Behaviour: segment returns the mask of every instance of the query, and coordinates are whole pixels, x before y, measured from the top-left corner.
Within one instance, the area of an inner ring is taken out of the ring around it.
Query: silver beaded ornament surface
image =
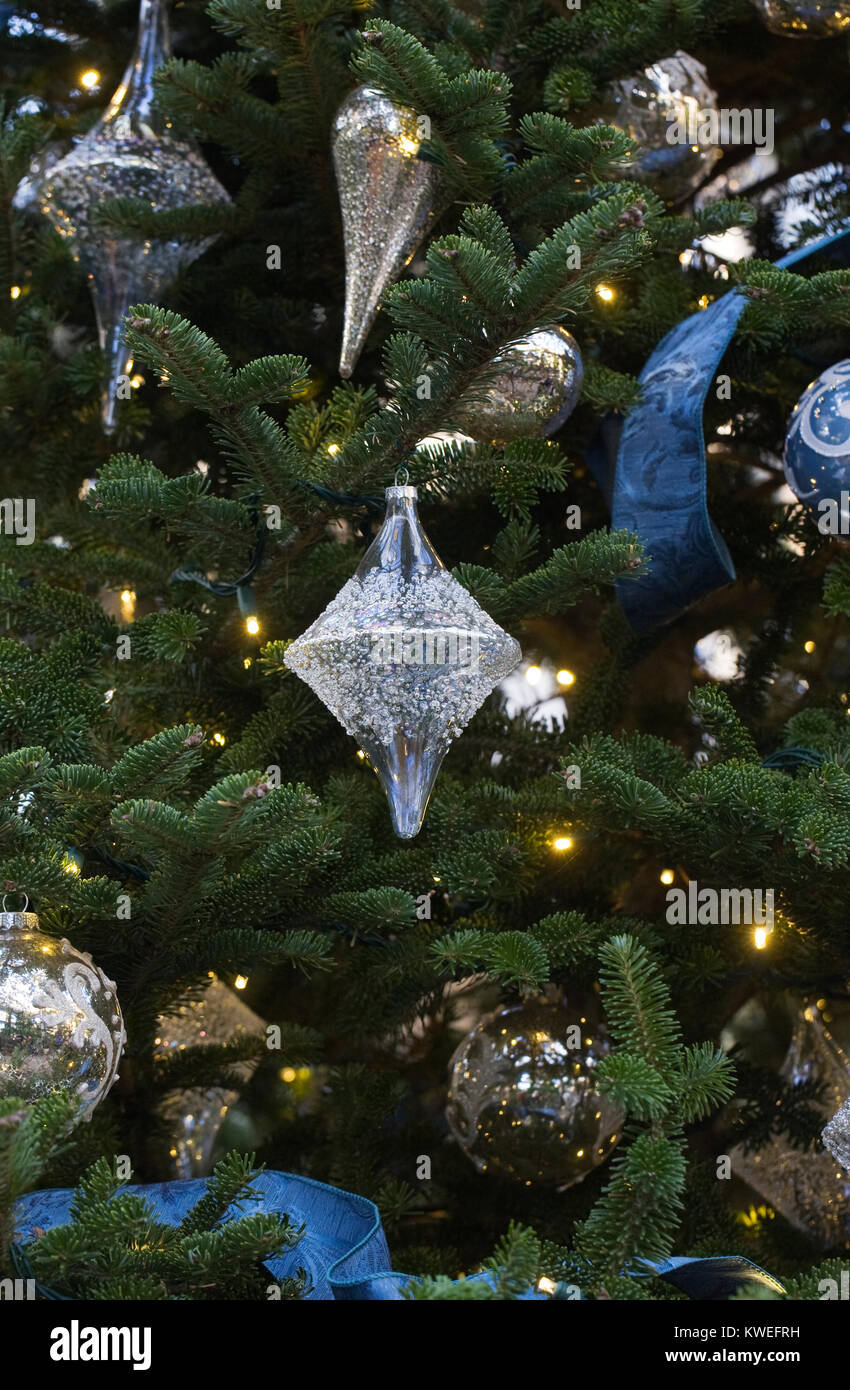
[[[214,975],[202,995],[177,1006],[173,1012],[158,1019],[154,1045],[155,1057],[172,1058],[190,1048],[226,1043],[238,1036],[265,1034],[266,1023],[224,983]],[[216,1138],[228,1111],[239,1099],[239,1091],[224,1087],[195,1088],[167,1093],[159,1105],[159,1113],[167,1124],[171,1139],[169,1150],[172,1170],[177,1178],[205,1176],[209,1173]],[[247,1081],[257,1066],[256,1060],[234,1063],[230,1069],[243,1081]]]
[[[31,1103],[58,1091],[68,1091],[80,1103],[80,1119],[90,1119],[92,1111],[116,1080],[119,1061],[126,1038],[114,983],[94,964],[90,955],[76,950],[65,938],[57,939],[39,930],[37,914],[26,911],[7,911],[4,898],[0,915],[0,1099],[17,1096]]]
[[[668,202],[678,202],[694,191],[710,173],[721,152],[709,128],[713,117],[719,117],[717,94],[710,85],[705,66],[681,49],[671,56],[660,60],[637,73],[609,84],[588,113],[596,122],[613,126],[625,132],[635,144],[634,159],[624,167],[621,177],[647,182]],[[699,137],[695,142],[692,137],[695,131]]]
[[[452,1060],[446,1116],[449,1129],[480,1172],[494,1171],[529,1185],[547,1185],[562,1189],[575,1185],[606,1160],[622,1136],[623,1111],[597,1089],[595,1072],[611,1048],[603,1030],[577,1011],[558,1003],[535,1001],[502,1011],[472,1030],[455,1051]]]
[[[122,319],[133,302],[156,301],[163,288],[213,243],[214,236],[190,240],[160,237],[150,240],[134,239],[98,224],[94,210],[106,199],[118,196],[141,198],[155,211],[230,201],[229,196],[210,170],[193,141],[173,135],[170,122],[155,108],[154,73],[172,54],[167,14],[163,0],[141,0],[136,49],[105,114],[74,148],[50,168],[39,190],[39,206],[60,234],[69,239],[74,255],[86,270],[95,310],[100,344],[110,366],[101,408],[106,431],[114,429],[120,380],[132,371],[132,359],[124,342]]]
[[[850,1098],[841,1107],[825,1127],[821,1136],[823,1144],[836,1160],[846,1169],[850,1172]]]
[[[454,423],[480,442],[506,442],[522,438],[552,435],[566,421],[578,402],[583,384],[583,363],[578,345],[572,335],[559,325],[536,331],[510,345],[495,358],[488,384],[460,400],[453,411]]]
[[[383,525],[355,573],[309,629],[291,644],[284,657],[287,666],[306,681],[367,755],[387,794],[394,829],[401,838],[417,835],[438,770],[449,747],[494,688],[521,660],[519,644],[499,627],[444,567],[419,523],[416,487],[398,484],[386,490],[387,510]]]
[[[437,165],[418,157],[423,138],[418,115],[364,84],[353,91],[343,103],[333,123],[332,146],[344,233],[346,272],[344,323],[339,371],[342,377],[350,377],[380,306],[382,296],[412,258],[436,217],[439,180]]]

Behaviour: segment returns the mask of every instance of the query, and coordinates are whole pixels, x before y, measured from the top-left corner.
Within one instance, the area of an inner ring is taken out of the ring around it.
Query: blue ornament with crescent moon
[[[846,509],[846,499],[841,493],[850,493],[850,359],[844,359],[831,366],[806,389],[794,408],[786,438],[784,461],[787,482],[800,501],[812,511],[817,511],[819,503],[826,499],[836,504],[842,514]]]

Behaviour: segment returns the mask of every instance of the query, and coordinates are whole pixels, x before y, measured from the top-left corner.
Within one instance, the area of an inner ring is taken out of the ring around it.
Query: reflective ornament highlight
[[[756,1152],[746,1153],[740,1145],[730,1151],[734,1173],[745,1180],[795,1227],[825,1248],[850,1240],[850,1173],[843,1171],[836,1156],[820,1148],[815,1134],[809,1150],[792,1147],[785,1135],[778,1135]],[[789,1048],[780,1072],[784,1079],[794,1085],[815,1081],[824,1087],[824,1102],[817,1106],[826,1118],[850,1099],[850,1061],[824,1019],[823,1011],[814,1000],[806,1000],[796,1018]]]
[[[505,442],[527,437],[548,436],[556,432],[573,411],[580,397],[583,380],[583,365],[579,347],[572,335],[560,325],[539,330],[511,345],[496,357],[492,366],[498,370],[490,385],[461,398],[453,413],[455,423],[477,440],[487,442]]]
[[[784,460],[786,480],[798,499],[820,518],[827,530],[826,518],[834,514],[836,531],[846,535],[850,529],[847,492],[850,487],[850,358],[838,362],[822,373],[803,393],[794,408],[785,442]],[[821,508],[820,503],[832,504]]]
[[[436,165],[417,156],[423,139],[418,115],[364,84],[353,91],[343,103],[333,124],[332,145],[343,225],[346,267],[344,325],[339,370],[342,377],[350,377],[376,316],[382,295],[409,263],[435,219],[440,175]]]
[[[310,628],[290,645],[284,657],[287,666],[308,683],[367,755],[388,797],[394,831],[404,839],[418,834],[436,777],[448,748],[498,683],[522,659],[518,643],[498,626],[444,567],[422,529],[417,510],[417,488],[404,485],[386,489],[387,510],[383,525],[357,570]]]
[[[659,60],[638,73],[610,83],[588,113],[595,122],[618,127],[636,143],[633,163],[624,165],[622,177],[647,182],[667,202],[679,202],[695,190],[709,174],[720,154],[716,132],[710,128],[719,115],[717,94],[710,85],[704,65],[680,49],[673,56]]]
[[[834,1158],[846,1169],[850,1172],[850,1099],[848,1099],[824,1128],[821,1138],[825,1147]]]
[[[840,33],[850,27],[850,0],[752,0],[767,27],[771,32],[791,37],[810,38],[826,37]]]
[[[169,1058],[190,1047],[226,1043],[237,1036],[265,1034],[266,1024],[221,980],[214,976],[202,995],[179,1006],[174,1013],[158,1018],[154,1052],[156,1057]],[[231,1088],[211,1087],[169,1092],[159,1104],[159,1113],[167,1122],[171,1138],[170,1153],[172,1171],[177,1178],[207,1176],[211,1170],[213,1150],[218,1133],[230,1107],[239,1099],[239,1092]],[[252,1060],[233,1063],[230,1068],[242,1080],[249,1080],[258,1063]]]
[[[98,224],[94,211],[103,200],[119,196],[143,199],[155,211],[230,201],[229,196],[209,169],[193,141],[172,136],[169,121],[154,108],[153,74],[172,54],[167,14],[163,0],[141,0],[137,41],[132,58],[104,116],[67,155],[52,166],[40,188],[40,207],[59,233],[70,240],[74,256],[86,269],[96,316],[100,346],[108,361],[108,378],[102,402],[102,420],[107,433],[115,428],[119,383],[132,372],[132,358],[123,339],[122,319],[133,302],[156,301],[164,287],[213,243],[215,236],[185,241],[174,238],[134,239]]]
[[[76,950],[65,938],[58,939],[40,931],[36,913],[7,911],[5,898],[0,913],[0,1099],[18,1096],[31,1103],[58,1091],[70,1091],[81,1107],[79,1118],[86,1120],[117,1078],[117,1069],[126,1038],[115,986],[95,964],[89,954]]]
[[[446,1115],[450,1130],[480,1172],[495,1171],[527,1184],[545,1184],[562,1189],[575,1185],[605,1161],[622,1136],[623,1113],[617,1105],[597,1090],[594,1073],[610,1048],[604,1030],[573,1009],[557,1004],[536,1001],[503,1011],[474,1029],[462,1042],[453,1055]]]

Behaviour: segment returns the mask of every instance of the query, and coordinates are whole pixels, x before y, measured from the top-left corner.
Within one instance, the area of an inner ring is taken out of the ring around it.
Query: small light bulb
[[[366,760],[366,753],[362,750],[357,750],[357,756],[359,760]]]
[[[766,927],[760,926],[756,926],[754,933],[754,942],[756,949],[761,950],[765,949],[767,942],[767,938],[768,932]]]
[[[21,294],[21,287],[17,285],[13,285],[10,289],[10,297],[14,300],[18,299]]]
[[[234,979],[234,986],[236,989],[243,990],[247,986],[248,978],[240,974]]]
[[[407,136],[402,136],[399,141],[401,149],[405,154],[414,155],[418,152],[419,146],[419,142]]]
[[[660,875],[660,880],[662,884],[669,885],[674,882],[674,871],[670,869],[664,869]]]
[[[296,1070],[290,1066],[283,1068],[280,1073],[281,1079],[288,1083],[292,1083],[296,1078]]]
[[[565,851],[571,848],[573,843],[572,839],[570,837],[562,836],[555,839],[553,843],[554,849],[558,851]]]
[[[249,656],[243,659],[243,666],[245,670],[249,669],[252,665],[252,660]]]
[[[556,672],[556,678],[559,684],[565,686],[570,686],[574,683],[575,679],[574,673],[568,669],[564,668]]]
[[[80,868],[76,861],[68,859],[63,865],[64,871],[71,876],[80,876]]]
[[[609,302],[613,300],[614,296],[614,291],[610,286],[603,284],[596,285],[596,295],[605,302]]]
[[[100,79],[100,73],[96,70],[92,69],[84,72],[80,78],[80,83],[83,88],[90,90],[98,86]]]
[[[136,594],[135,591],[128,589],[124,589],[121,593],[120,598],[123,605],[128,606],[134,603],[136,598]]]
[[[698,301],[698,305],[701,310],[705,310],[709,305],[711,301],[709,295],[703,294]]]
[[[809,640],[804,643],[804,649],[807,653],[811,654],[815,650],[816,646],[816,642],[813,640]]]
[[[255,616],[251,616],[246,619],[245,626],[248,633],[252,635],[257,635],[260,630],[259,619]]]
[[[137,390],[145,384],[145,379],[141,374],[137,373],[130,379],[130,384],[133,389]]]
[[[542,672],[539,666],[533,665],[528,667],[525,674],[525,678],[528,683],[533,686],[539,684],[542,676]]]
[[[212,742],[219,746],[224,746],[226,743],[226,738],[224,734],[220,732],[215,732],[212,736]]]
[[[332,443],[327,446],[327,453],[333,456],[340,452],[340,445],[336,443]]]
[[[555,1292],[556,1284],[552,1280],[546,1277],[541,1277],[538,1282],[537,1288],[539,1292],[545,1293],[550,1295]]]

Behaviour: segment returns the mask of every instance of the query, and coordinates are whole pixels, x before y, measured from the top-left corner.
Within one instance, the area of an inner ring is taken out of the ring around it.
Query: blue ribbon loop
[[[367,1199],[307,1178],[278,1171],[264,1171],[252,1186],[258,1201],[249,1205],[251,1210],[287,1213],[295,1226],[305,1225],[304,1239],[291,1251],[266,1263],[272,1283],[294,1276],[300,1267],[306,1270],[310,1285],[309,1300],[400,1301],[411,1276],[391,1271],[389,1253],[377,1206]],[[704,1259],[673,1258],[656,1262],[641,1260],[642,1275],[658,1274],[695,1299],[724,1299],[741,1290],[769,1287],[781,1293],[782,1286],[767,1273],[739,1256]],[[15,1208],[16,1240],[23,1245],[34,1238],[36,1227],[45,1230],[67,1223],[74,1189],[46,1189],[22,1196]],[[157,1221],[177,1225],[204,1194],[207,1180],[202,1178],[136,1186],[128,1189],[147,1200]],[[547,1301],[547,1295],[532,1288],[521,1296],[521,1301]],[[227,1213],[225,1219],[245,1214],[246,1204]],[[489,1280],[487,1273],[472,1278]]]
[[[638,533],[653,561],[643,576],[616,584],[618,596],[627,620],[635,631],[647,631],[673,619],[683,610],[712,591],[736,579],[736,571],[727,547],[707,510],[707,469],[702,417],[706,398],[747,301],[738,287],[672,329],[654,350],[639,377],[643,398],[621,422],[605,421],[588,454],[588,462],[610,503],[612,527]],[[828,250],[842,266],[850,261],[850,232],[849,228],[789,253],[775,263],[782,270]]]

